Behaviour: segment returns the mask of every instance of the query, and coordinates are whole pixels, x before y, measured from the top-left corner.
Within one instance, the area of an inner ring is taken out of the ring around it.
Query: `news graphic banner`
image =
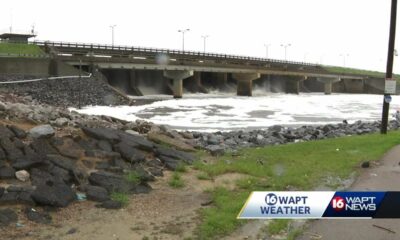
[[[270,219],[287,218],[285,219],[298,218],[302,219],[311,218],[315,219],[324,218],[358,218],[362,219],[383,218],[400,218],[400,192],[395,192],[391,191],[385,192],[369,192],[363,191],[346,192],[324,191],[287,191],[265,192],[256,191],[251,193],[249,197],[238,215],[237,219]]]

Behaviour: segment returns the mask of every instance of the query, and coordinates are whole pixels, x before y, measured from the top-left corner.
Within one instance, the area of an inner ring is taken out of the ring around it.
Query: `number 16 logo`
[[[338,197],[333,198],[331,202],[332,208],[336,211],[341,211],[345,209],[345,205],[346,205],[345,199],[342,199],[344,198],[338,196]]]

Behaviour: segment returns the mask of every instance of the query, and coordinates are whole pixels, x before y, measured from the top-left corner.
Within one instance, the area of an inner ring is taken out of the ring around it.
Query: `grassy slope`
[[[400,132],[396,131],[384,136],[377,134],[339,138],[270,147],[245,149],[241,151],[238,157],[223,156],[215,164],[209,165],[198,163],[194,166],[209,175],[214,176],[230,172],[235,172],[248,174],[249,178],[237,182],[238,191],[231,191],[221,188],[214,190],[214,207],[203,209],[202,214],[203,221],[199,229],[198,233],[201,239],[213,239],[217,236],[228,234],[245,221],[235,219],[251,190],[285,190],[289,189],[304,190],[310,190],[324,182],[328,176],[335,178],[339,177],[343,180],[359,168],[360,162],[368,160],[377,160],[392,147],[400,143]]]
[[[13,43],[7,43],[1,42],[0,45],[0,54],[23,54],[40,55],[45,53],[36,45]]]
[[[345,73],[350,74],[362,75],[380,78],[385,78],[385,73],[376,71],[365,70],[361,69],[348,68],[333,66],[323,66],[323,68],[330,72],[334,73],[347,74]],[[400,75],[396,74],[394,74],[394,78],[399,82],[400,82]]]

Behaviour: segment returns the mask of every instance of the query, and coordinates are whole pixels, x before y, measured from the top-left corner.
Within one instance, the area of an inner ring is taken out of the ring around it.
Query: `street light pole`
[[[203,51],[205,54],[206,50],[206,39],[210,36],[208,35],[204,35],[200,37],[204,38],[203,39]]]
[[[182,33],[182,51],[184,51],[184,37],[186,32],[190,31],[190,29],[181,29],[183,30],[178,30],[178,32]]]
[[[264,44],[264,45],[266,49],[266,57],[268,60],[269,56],[269,50],[268,52],[269,48],[269,46],[272,44]]]
[[[112,46],[114,46],[114,27],[115,29],[116,25],[111,25],[110,27],[112,31]]]
[[[389,35],[388,54],[387,61],[386,76],[386,80],[388,80],[392,79],[393,71],[393,65],[395,40],[396,28],[397,5],[397,0],[392,0],[391,5],[390,31]],[[384,95],[384,97],[382,111],[381,130],[381,134],[385,134],[387,133],[387,129],[389,112],[390,101],[387,101],[387,99],[390,99],[390,95],[385,90]]]
[[[291,46],[290,42],[289,44],[281,44],[281,47],[283,47],[285,52],[285,61],[287,61],[287,49],[290,45]]]

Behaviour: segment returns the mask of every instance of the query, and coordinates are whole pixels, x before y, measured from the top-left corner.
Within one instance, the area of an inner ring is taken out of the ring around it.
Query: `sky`
[[[38,33],[37,40],[77,42],[111,44],[112,36],[110,25],[116,25],[114,35],[115,45],[122,45],[178,49],[182,49],[182,34],[177,31],[181,29],[190,29],[185,35],[185,50],[203,51],[204,44],[202,36],[207,35],[206,44],[206,51],[211,52],[260,57],[266,57],[268,44],[268,58],[285,59],[285,50],[281,45],[290,44],[286,53],[287,60],[299,61],[382,71],[386,70],[391,0],[181,0],[115,0],[111,1],[101,0],[70,0],[66,1],[44,0],[14,0],[2,2],[0,18],[0,32],[9,31],[10,26],[15,30],[29,31],[33,26]],[[400,73],[399,57],[395,57],[394,72]],[[396,38],[396,46],[399,46],[400,37]],[[396,32],[400,34],[399,23]]]

